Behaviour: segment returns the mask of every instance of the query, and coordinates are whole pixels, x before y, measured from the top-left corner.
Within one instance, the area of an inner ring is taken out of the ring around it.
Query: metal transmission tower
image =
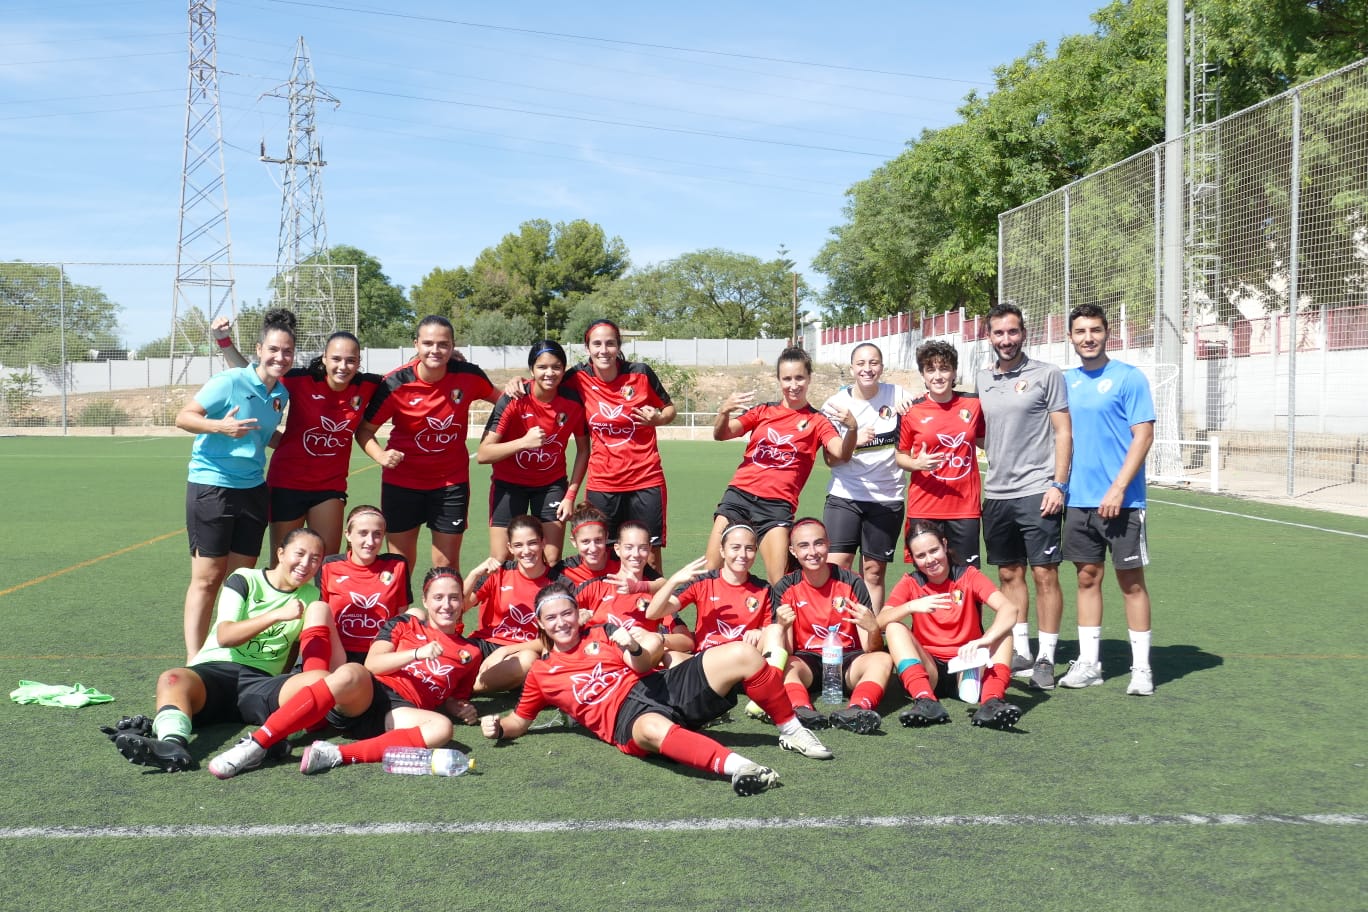
[[[1221,308],[1221,267],[1220,246],[1221,224],[1220,175],[1221,162],[1219,129],[1213,126],[1220,118],[1220,98],[1216,80],[1219,67],[1209,59],[1206,21],[1199,11],[1194,11],[1189,17],[1187,157],[1188,224],[1186,241],[1187,255],[1187,299],[1189,320],[1197,309],[1214,308],[1219,315]]]
[[[296,346],[300,354],[321,353],[327,336],[339,329],[356,330],[355,298],[350,287],[339,289],[329,258],[323,201],[322,170],[325,165],[315,125],[315,107],[319,101],[339,106],[341,101],[317,85],[305,40],[299,37],[289,81],[261,97],[287,98],[289,109],[287,149],[283,157],[268,157],[264,139],[261,144],[261,161],[282,166],[282,202],[274,293],[277,304],[293,309],[300,320]]]
[[[216,51],[216,0],[191,0],[189,7],[189,67],[177,253],[170,340],[171,383],[183,382],[192,356],[204,352],[209,337],[207,324],[226,310],[229,317],[236,313],[224,165]]]

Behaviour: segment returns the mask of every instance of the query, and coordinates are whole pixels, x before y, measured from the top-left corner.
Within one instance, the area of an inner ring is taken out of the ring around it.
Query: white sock
[[[1030,659],[1029,633],[1029,622],[1019,622],[1014,624],[1012,629],[1013,647],[1015,653]]]
[[[741,768],[753,762],[738,753],[733,752],[724,760],[723,774],[727,776],[732,776]]]
[[[1128,630],[1132,654],[1132,666],[1140,668],[1150,668],[1150,660],[1151,630],[1142,631]]]
[[[779,733],[783,735],[792,735],[803,729],[801,722],[795,717],[784,723],[777,726]]]
[[[1079,651],[1079,661],[1096,664],[1100,663],[1100,646],[1101,626],[1090,627],[1078,626]]]
[[[1038,632],[1039,648],[1038,661],[1043,660],[1054,664],[1056,660],[1055,656],[1059,637],[1059,633],[1054,633]]]

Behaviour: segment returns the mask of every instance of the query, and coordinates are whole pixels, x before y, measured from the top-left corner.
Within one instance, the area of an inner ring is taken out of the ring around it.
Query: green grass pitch
[[[737,799],[725,782],[662,762],[631,759],[581,733],[551,730],[496,749],[465,728],[456,734],[479,758],[479,774],[449,780],[386,776],[376,764],[301,777],[292,761],[221,783],[206,772],[161,776],[123,762],[96,728],[125,714],[151,711],[154,676],[180,660],[180,608],[188,571],[182,509],[189,438],[0,439],[6,533],[0,551],[0,680],[88,684],[118,697],[112,705],[74,710],[0,704],[0,910],[463,909],[1145,909],[1364,909],[1368,882],[1368,736],[1355,708],[1368,680],[1362,584],[1368,520],[1152,488],[1149,512],[1156,696],[1146,699],[1123,695],[1128,654],[1119,595],[1109,580],[1102,656],[1110,678],[1103,687],[1040,694],[1012,686],[1008,696],[1027,710],[1016,733],[971,728],[963,705],[949,701],[955,724],[928,730],[901,729],[895,719],[905,700],[895,682],[881,707],[889,723],[878,736],[823,735],[838,757],[824,764],[781,752],[770,728],[740,717],[711,730],[722,742],[780,770],[783,787],[753,798]],[[741,454],[737,444],[674,442],[663,445],[670,486],[669,570],[702,552],[713,508]],[[202,761],[242,734],[235,726],[200,731],[192,749]],[[351,503],[377,500],[380,473],[358,458]],[[1066,566],[1063,659],[1073,657],[1072,570]],[[807,489],[803,512],[820,513],[825,473],[819,466]],[[483,521],[484,469],[475,466],[475,526]],[[478,527],[465,541],[466,565],[486,552]]]

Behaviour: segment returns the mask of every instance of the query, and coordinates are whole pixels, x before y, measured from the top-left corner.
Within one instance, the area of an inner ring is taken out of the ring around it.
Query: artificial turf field
[[[963,705],[949,701],[954,725],[903,730],[895,717],[906,701],[895,681],[881,707],[888,723],[883,734],[822,733],[837,759],[823,764],[780,751],[771,728],[741,717],[709,731],[722,742],[781,771],[781,789],[737,799],[725,781],[662,762],[633,760],[579,732],[552,729],[494,748],[468,728],[456,732],[478,759],[478,774],[452,779],[389,776],[374,764],[303,778],[294,761],[221,782],[204,770],[167,776],[128,765],[96,729],[122,715],[151,711],[154,677],[181,660],[180,613],[189,564],[182,527],[187,438],[13,438],[0,440],[6,534],[0,553],[0,680],[87,684],[117,697],[113,704],[73,710],[0,703],[0,910],[457,909],[1335,909],[1368,909],[1368,736],[1359,713],[1368,665],[1361,579],[1368,547],[1368,520],[1152,488],[1149,581],[1154,607],[1154,698],[1124,696],[1129,655],[1119,595],[1109,581],[1102,656],[1109,678],[1103,687],[1039,694],[1014,685],[1007,696],[1027,710],[1015,733],[972,728]],[[711,512],[741,454],[736,444],[663,443],[670,484],[669,571],[702,552]],[[355,464],[350,503],[377,502],[380,473],[361,458]],[[199,732],[191,749],[202,762],[242,734],[222,725]],[[1066,566],[1063,659],[1073,658],[1072,569]],[[803,510],[820,513],[825,470],[816,469]],[[465,564],[481,559],[486,542],[478,527],[465,539]],[[483,522],[484,469],[476,466],[474,522]]]

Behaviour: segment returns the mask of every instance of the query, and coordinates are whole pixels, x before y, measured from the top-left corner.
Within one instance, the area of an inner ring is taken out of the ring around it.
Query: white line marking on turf
[[[1363,539],[1368,539],[1368,534],[1354,532],[1246,514],[1236,512],[1204,507],[1181,503],[1149,498],[1149,502],[1235,517],[1305,529],[1315,531],[1341,535]]]
[[[498,821],[479,823],[411,823],[256,825],[176,825],[0,828],[0,839],[122,839],[251,838],[354,836],[535,834],[655,831],[679,832],[873,828],[935,828],[999,826],[1121,827],[1159,825],[1194,826],[1309,825],[1332,826],[1368,826],[1368,814],[1329,814],[1019,815],[857,816],[785,818],[703,818],[670,820]]]

